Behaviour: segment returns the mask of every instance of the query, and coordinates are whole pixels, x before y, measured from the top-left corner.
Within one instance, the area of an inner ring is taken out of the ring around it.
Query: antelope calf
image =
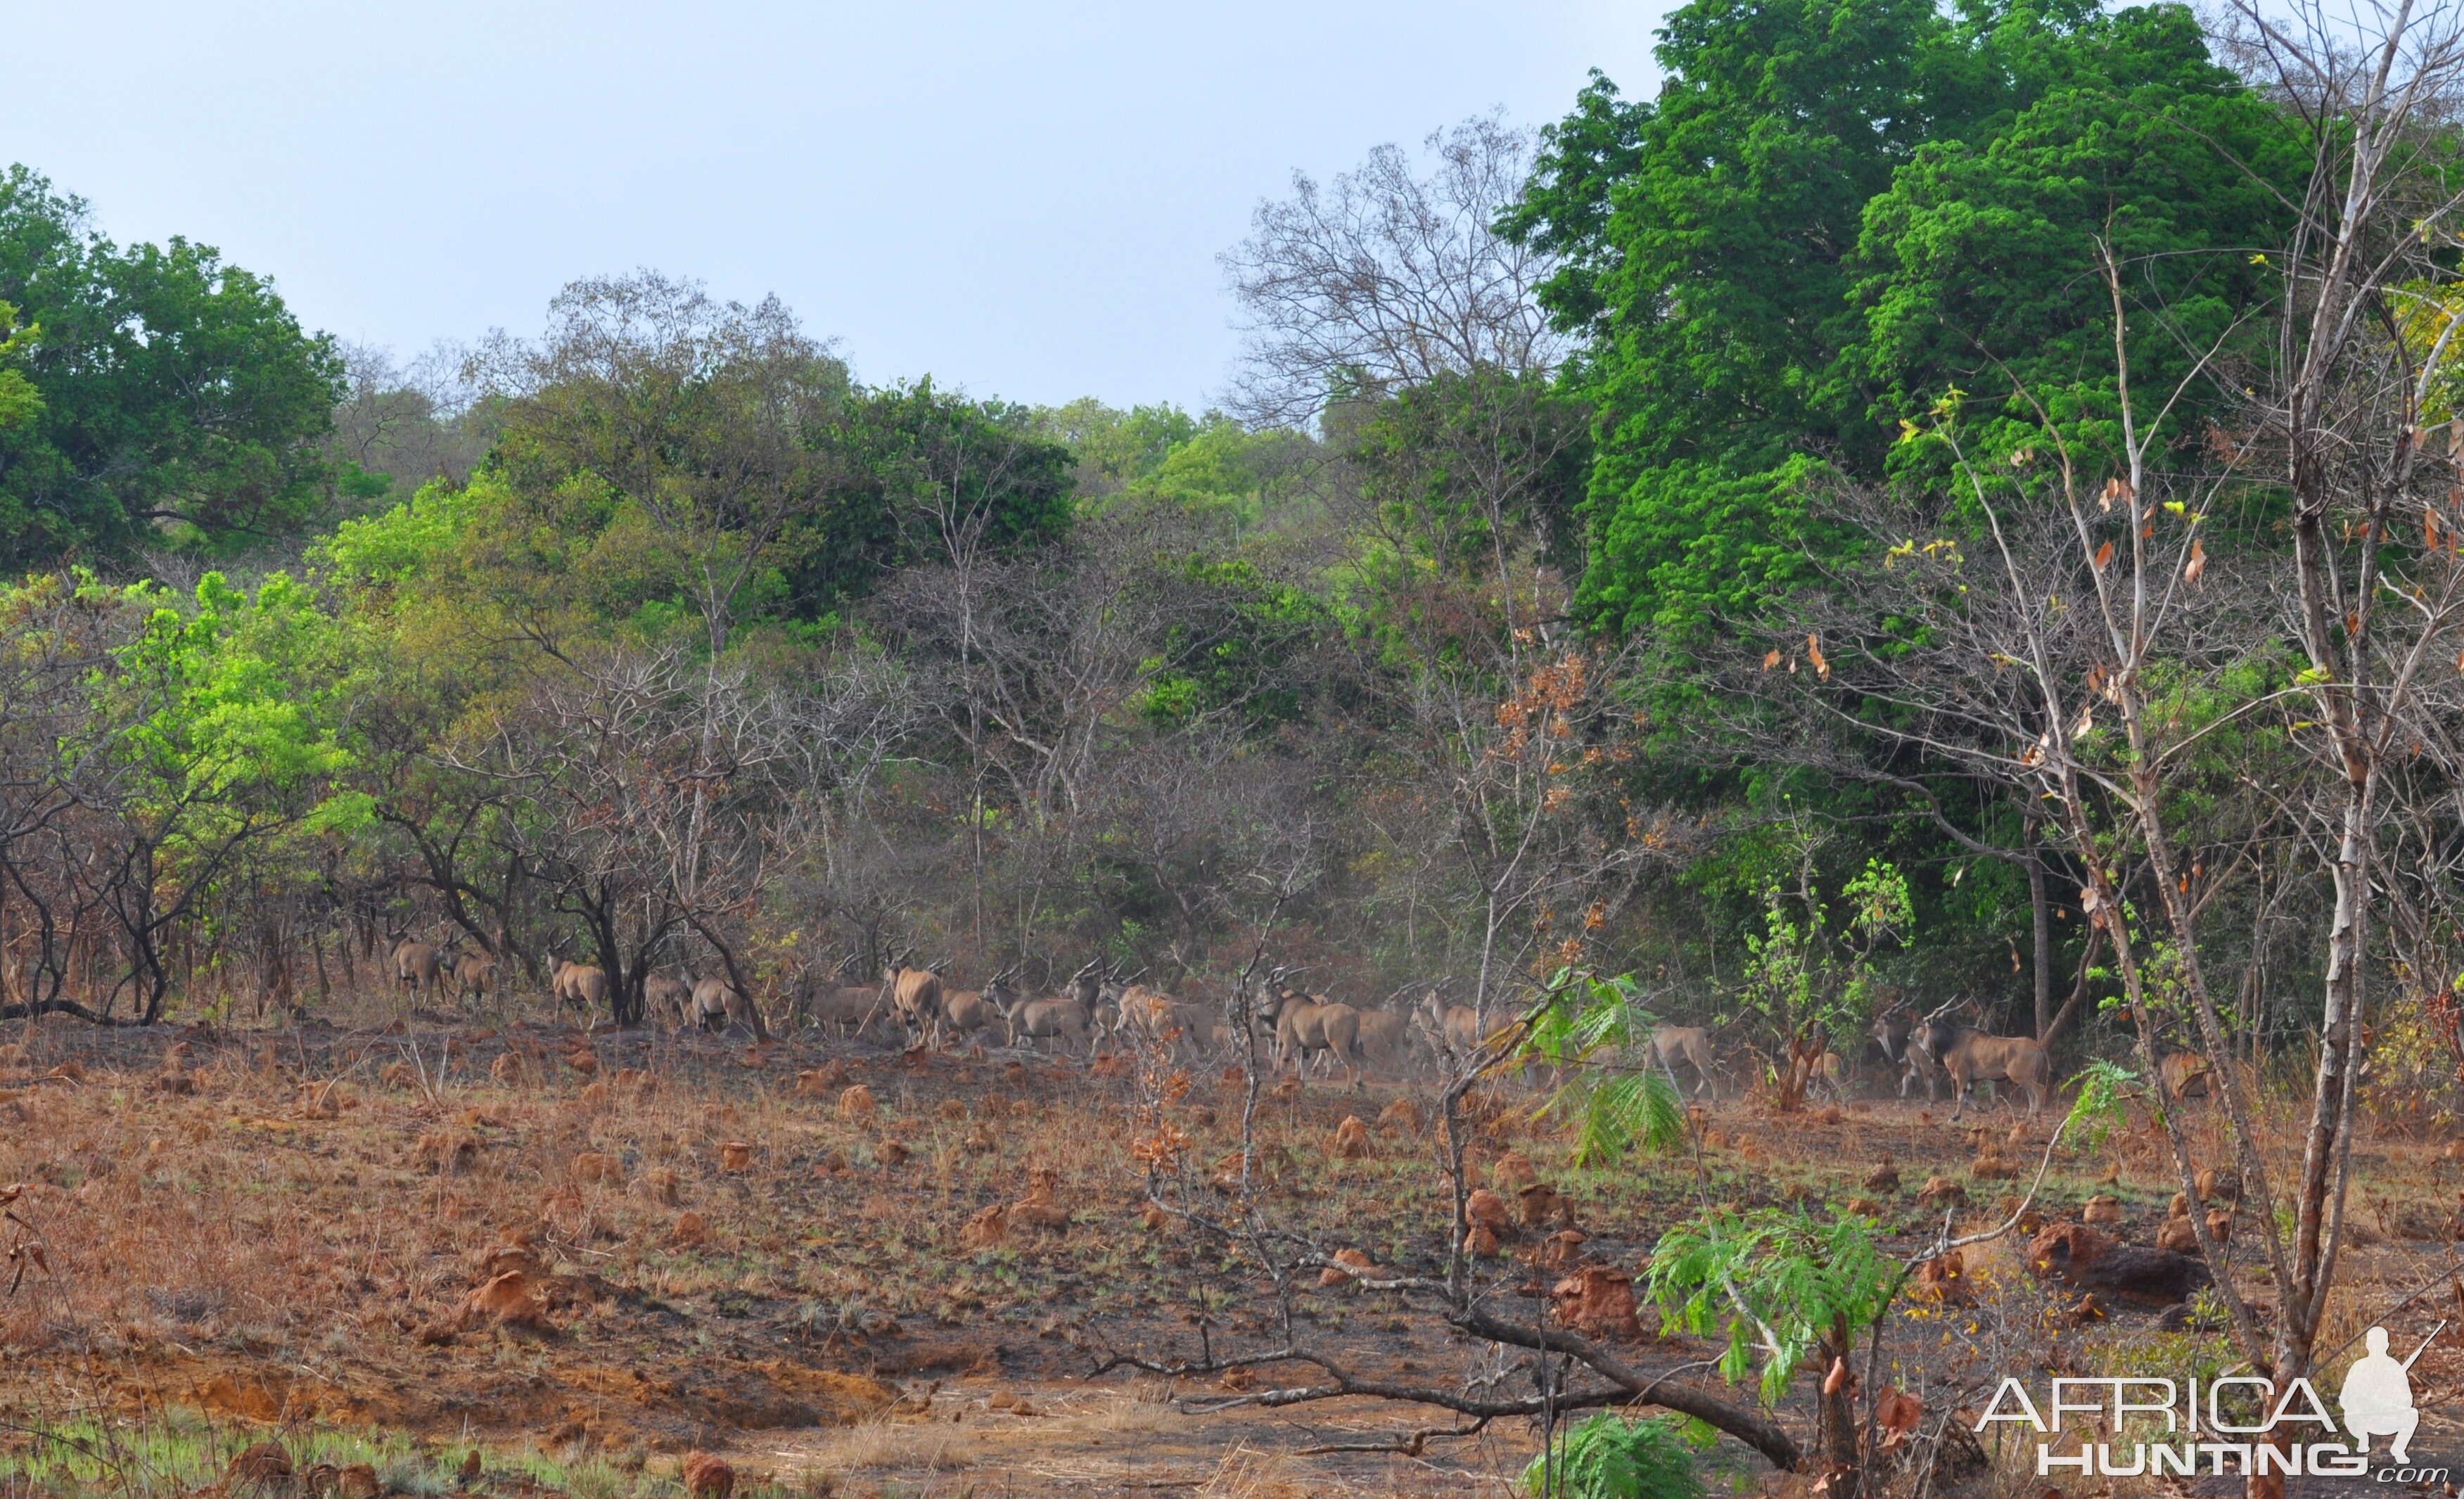
[[[645,978],[643,987],[646,1016],[670,1031],[693,1025],[693,986],[691,981],[653,972]]]
[[[456,955],[451,969],[457,987],[465,1003],[477,1003],[497,990],[500,966],[497,959],[484,952]]]

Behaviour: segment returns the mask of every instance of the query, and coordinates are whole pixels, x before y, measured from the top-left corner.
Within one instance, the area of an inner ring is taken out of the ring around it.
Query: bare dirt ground
[[[241,1446],[273,1436],[309,1463],[364,1458],[387,1490],[681,1494],[688,1453],[717,1452],[736,1466],[738,1492],[957,1494],[1505,1493],[1537,1439],[1519,1423],[1400,1455],[1308,1449],[1388,1438],[1451,1418],[1363,1400],[1193,1413],[1245,1387],[1095,1369],[1114,1350],[1169,1360],[1264,1337],[1273,1299],[1253,1268],[1176,1225],[1146,1223],[1128,1070],[1051,1058],[889,1053],[852,1043],[610,1033],[422,1017],[406,1024],[101,1031],[63,1020],[9,1027],[0,1046],[0,1181],[22,1184],[0,1225],[0,1472],[53,1493],[202,1488]],[[1560,1134],[1509,1111],[1481,1139],[1482,1176],[1529,1167],[1572,1201],[1590,1262],[1638,1270],[1661,1228],[1708,1202],[1860,1203],[1910,1253],[1943,1220],[1981,1221],[2010,1185],[1975,1169],[1981,1145],[2034,1166],[2054,1122],[1890,1099],[1774,1117],[1732,1099],[1701,1118],[1699,1155],[1596,1170],[1570,1167]],[[1966,1303],[1905,1303],[1886,1330],[1896,1378],[1945,1419],[2009,1374],[2215,1370],[2230,1362],[2212,1334],[2160,1329],[2161,1309],[2042,1283],[2013,1239],[1971,1251]],[[2343,1331],[2385,1321],[2407,1351],[2449,1318],[2413,1377],[2428,1421],[2416,1449],[2464,1456],[2464,1290],[2453,1288],[2457,1172],[2439,1145],[2379,1137],[2359,1152]],[[1386,1266],[1442,1266],[1449,1193],[1429,1134],[1390,1120],[1366,1160],[1334,1157],[1337,1124],[1432,1090],[1391,1078],[1355,1094],[1329,1081],[1268,1098],[1261,1136],[1275,1213]],[[1344,1287],[1304,1291],[1298,1310],[1311,1339],[1367,1369],[1445,1383],[1505,1366],[1398,1299]],[[2173,1186],[2145,1130],[2057,1157],[2044,1212],[2057,1221],[2100,1190],[2123,1200],[2123,1239],[2150,1243]],[[1210,1070],[1177,1106],[1202,1163],[1236,1146],[1234,1097]],[[1501,1303],[1545,1316],[1536,1231],[1486,1268]],[[1726,1442],[1705,1460],[1742,1488],[1792,1487]],[[1654,1370],[1712,1357],[1710,1344],[1647,1335],[1632,1356]],[[1024,1199],[1052,1212],[984,1242],[984,1210]],[[1963,1183],[1967,1206],[1914,1201],[1930,1175]],[[1887,1153],[1903,1181],[1895,1193],[1864,1181]],[[2044,1487],[2010,1468],[1974,1483]],[[2263,1303],[2264,1272],[2234,1271]]]

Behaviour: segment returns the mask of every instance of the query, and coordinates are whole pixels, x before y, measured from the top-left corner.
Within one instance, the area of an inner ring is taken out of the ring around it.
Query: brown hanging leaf
[[[2096,570],[2102,571],[2110,562],[2115,551],[2114,543],[2109,540],[2101,544],[2095,555],[2093,564]]]
[[[2108,478],[2100,496],[2100,502],[2102,510],[2109,513],[2116,500],[2126,500],[2134,495],[2133,487],[2118,475]]]
[[[1827,660],[1820,650],[1817,635],[1810,634],[1807,638],[1807,658],[1815,668],[1820,678],[1826,682],[1830,673]]]
[[[1781,661],[1782,653],[1778,649],[1773,649],[1765,655],[1763,662],[1763,670],[1767,672],[1776,668]]]
[[[2424,523],[2425,544],[2430,551],[2436,551],[2441,547],[2441,540],[2437,516],[2435,510],[2425,506],[2423,518]]]
[[[2198,585],[2206,568],[2207,562],[2202,540],[2194,539],[2189,557],[2184,567],[2183,576],[2185,583],[2193,586]]]
[[[1877,1423],[1884,1434],[1881,1446],[1884,1451],[1894,1450],[1913,1436],[1923,1417],[1924,1406],[1920,1400],[1896,1387],[1889,1387],[1880,1398],[1875,1412]]]

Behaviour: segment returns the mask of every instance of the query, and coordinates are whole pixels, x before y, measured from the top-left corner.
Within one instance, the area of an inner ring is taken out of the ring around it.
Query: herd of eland
[[[1435,987],[1407,1008],[1352,1003],[1300,986],[1297,970],[1278,968],[1246,981],[1248,1004],[1176,997],[1096,959],[1044,991],[1029,989],[1013,963],[972,990],[957,986],[945,960],[918,965],[903,951],[886,962],[874,983],[847,982],[845,971],[801,983],[787,999],[799,1017],[843,1038],[868,1037],[879,1044],[944,1047],[971,1044],[1092,1058],[1107,1048],[1132,1047],[1179,1063],[1236,1058],[1239,1038],[1229,1019],[1238,1007],[1250,1015],[1254,1057],[1280,1071],[1342,1075],[1356,1089],[1374,1068],[1396,1073],[1428,1063],[1455,1066],[1478,1054],[1491,1031],[1475,1006],[1448,1003]],[[1947,1081],[1957,1118],[1978,1084],[2007,1085],[2035,1117],[2055,1093],[2051,1050],[2035,1038],[1999,1035],[1895,1008],[1875,1018],[1867,1038],[1899,1071],[1899,1097],[1923,1079],[1929,1104]],[[727,978],[652,973],[641,981],[645,1010],[650,1021],[671,1029],[769,1031],[763,1009]],[[1723,1078],[1749,1080],[1771,1064],[1750,1047],[1720,1058],[1710,1026],[1664,1024],[1652,1032],[1639,1058],[1692,1098],[1719,1099]],[[504,970],[495,957],[391,934],[394,981],[419,1000],[455,995],[467,1003],[499,995]],[[610,1010],[611,981],[605,969],[550,952],[546,986],[556,1004],[590,1015]],[[2164,1058],[2168,1092],[2185,1098],[2203,1095],[2210,1069],[2204,1057],[2182,1051]],[[1828,1048],[1814,1058],[1811,1084],[1845,1097],[1852,1064]]]

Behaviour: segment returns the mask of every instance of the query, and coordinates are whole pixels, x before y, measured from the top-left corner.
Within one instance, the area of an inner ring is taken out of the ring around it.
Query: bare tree
[[[1425,177],[1397,145],[1381,145],[1357,170],[1337,174],[1326,187],[1296,172],[1290,199],[1260,203],[1249,240],[1221,257],[1248,335],[1247,367],[1237,383],[1235,406],[1248,418],[1264,423],[1305,423],[1339,394],[1413,386],[1448,372],[1546,373],[1563,357],[1565,345],[1537,306],[1533,291],[1553,268],[1549,255],[1500,239],[1493,224],[1521,194],[1532,162],[1533,137],[1490,114],[1429,135],[1422,146],[1436,160]]]

